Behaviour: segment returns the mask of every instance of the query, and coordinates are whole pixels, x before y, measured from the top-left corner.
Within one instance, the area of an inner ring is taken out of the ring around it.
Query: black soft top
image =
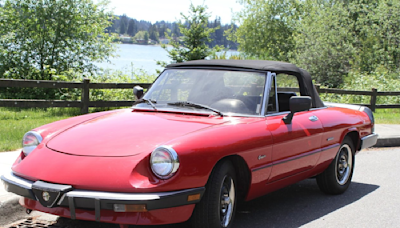
[[[248,70],[269,71],[277,73],[277,74],[282,73],[293,75],[297,77],[300,85],[300,92],[302,96],[310,96],[312,99],[312,104],[313,108],[325,107],[318,94],[318,93],[313,85],[311,77],[309,73],[293,64],[289,63],[276,61],[256,60],[196,60],[194,61],[187,61],[187,62],[171,64],[166,67],[167,69],[186,68],[220,68],[236,70]]]

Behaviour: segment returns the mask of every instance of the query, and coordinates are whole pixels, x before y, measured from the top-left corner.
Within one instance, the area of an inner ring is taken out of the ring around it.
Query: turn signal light
[[[114,204],[114,211],[117,212],[147,212],[147,210],[146,205],[130,205],[118,204]]]
[[[200,194],[196,194],[194,195],[189,195],[188,198],[188,202],[195,201],[200,199]]]

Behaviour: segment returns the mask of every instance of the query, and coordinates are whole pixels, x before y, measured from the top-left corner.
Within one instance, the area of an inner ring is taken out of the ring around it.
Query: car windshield
[[[222,114],[233,113],[243,115],[259,115],[261,110],[262,100],[266,77],[266,73],[239,71],[213,70],[189,69],[168,69],[161,74],[143,98],[151,101],[157,109],[163,109],[167,108],[176,109],[189,109],[204,112],[214,112],[218,114]],[[151,107],[149,102],[142,102],[134,107]]]

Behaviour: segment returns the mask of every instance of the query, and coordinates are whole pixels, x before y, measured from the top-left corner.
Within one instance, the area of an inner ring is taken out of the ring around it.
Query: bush
[[[344,80],[344,84],[339,88],[346,90],[371,91],[373,87],[374,88],[381,92],[386,91],[399,91],[400,85],[400,72],[392,73],[384,67],[378,67],[376,70],[368,74],[354,71],[351,71],[348,75]],[[370,96],[350,95],[326,94],[319,94],[324,101],[328,101],[342,103],[369,104],[371,98]],[[400,104],[400,96],[377,96],[377,104]]]

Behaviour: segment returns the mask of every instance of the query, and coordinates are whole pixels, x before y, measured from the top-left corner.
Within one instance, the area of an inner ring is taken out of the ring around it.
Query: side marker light
[[[199,200],[201,195],[200,196],[200,192],[199,194],[191,195],[189,195],[187,201],[188,199],[188,202]]]

